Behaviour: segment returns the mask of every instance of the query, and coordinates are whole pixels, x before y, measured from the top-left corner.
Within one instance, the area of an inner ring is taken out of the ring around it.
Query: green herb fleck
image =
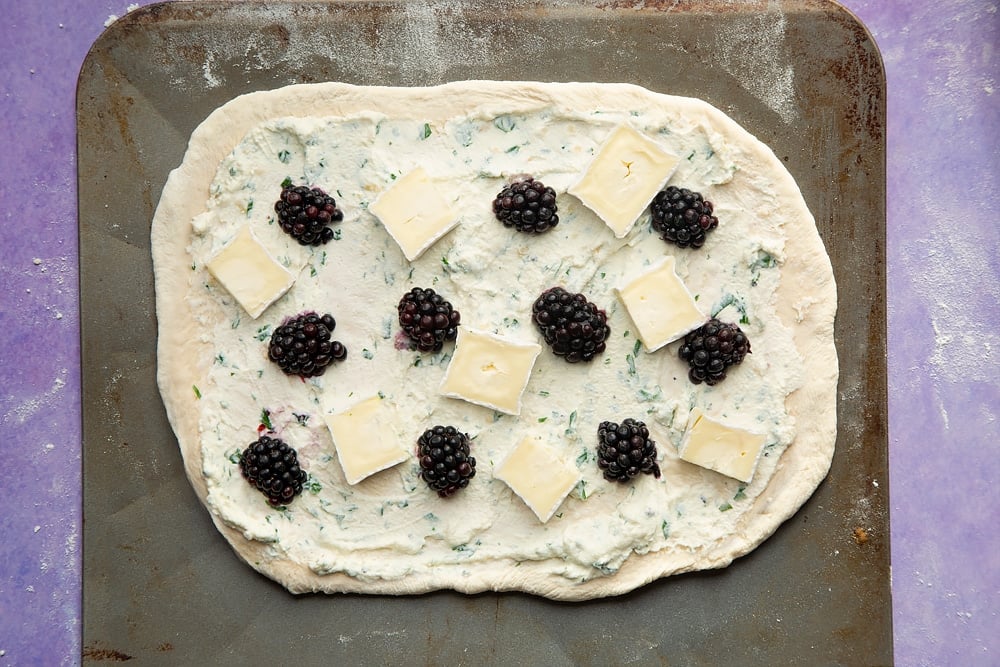
[[[202,397],[202,395],[199,389],[196,385],[192,385],[192,388],[196,398],[200,400]]]
[[[585,480],[581,480],[578,485],[580,493],[581,500],[587,500],[586,482]]]
[[[373,353],[373,352],[366,348],[362,348],[362,355],[365,359],[369,360],[373,359],[374,354]]]
[[[726,502],[718,507],[718,508],[720,512],[724,512],[728,511],[732,509],[732,505],[730,503]]]
[[[577,411],[574,410],[570,413],[568,421],[568,430],[572,430],[574,426],[575,421],[577,417]]]
[[[514,145],[507,149],[506,149],[505,153],[510,154],[514,154],[519,152],[520,146],[516,145]]]
[[[628,374],[633,376],[636,375],[636,370],[635,359],[632,354],[626,354],[626,360],[628,367]]]
[[[333,240],[340,240],[342,237],[342,229],[338,228],[334,230],[333,235]]]
[[[421,140],[427,139],[431,135],[432,131],[428,122],[423,125],[422,131],[420,137]]]
[[[548,418],[546,417],[542,417],[538,418],[538,420],[539,423],[543,423],[547,421]]]
[[[281,183],[281,187],[284,188],[290,187],[292,184],[292,180],[291,178],[286,176],[286,177]]]
[[[733,499],[737,501],[742,500],[746,498],[745,489],[746,488],[744,485],[740,485]]]
[[[318,494],[322,489],[322,485],[314,478],[310,476],[307,480],[303,485],[303,488],[314,494]]]
[[[231,464],[238,464],[241,457],[241,453],[239,449],[235,449],[227,458]]]
[[[310,418],[310,414],[301,414],[292,412],[293,415],[297,423],[302,426],[306,426]]]
[[[259,341],[263,341],[267,339],[271,336],[272,330],[272,326],[269,324],[261,327],[256,331],[255,338]]]
[[[511,131],[516,127],[516,121],[508,115],[504,115],[494,118],[493,125],[506,134]]]
[[[378,398],[384,400],[385,398],[385,394],[380,389],[377,393]]]
[[[289,164],[291,157],[291,153],[287,150],[283,149],[277,152],[277,156],[280,162],[284,164]]]
[[[665,539],[669,539],[670,535],[670,525],[668,521],[664,520],[661,525],[661,530],[663,535]]]
[[[589,458],[589,450],[584,449],[578,457],[577,456],[576,462],[578,466],[581,466],[587,462]]]
[[[550,394],[550,392],[546,390],[539,390],[538,394],[543,397],[548,397]]]
[[[633,348],[633,355],[637,357],[641,347],[641,342],[640,340],[636,340],[634,345]]]
[[[260,419],[261,424],[268,430],[274,430],[270,419],[270,413],[268,409],[264,408],[261,412]]]
[[[415,367],[419,367],[420,366],[422,362],[422,358],[418,355],[414,360],[413,364],[411,364]]]

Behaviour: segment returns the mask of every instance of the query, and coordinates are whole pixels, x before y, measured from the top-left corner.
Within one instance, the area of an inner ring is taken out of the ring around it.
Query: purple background
[[[871,30],[884,56],[888,80],[888,278],[890,491],[895,653],[899,665],[1000,665],[1000,566],[996,483],[1000,480],[1000,209],[1000,98],[997,93],[1000,10],[993,0],[843,0]],[[2,0],[0,47],[0,415],[0,666],[73,664],[80,661],[80,362],[75,160],[75,83],[83,58],[111,15],[126,13],[126,2],[64,0],[40,2]]]

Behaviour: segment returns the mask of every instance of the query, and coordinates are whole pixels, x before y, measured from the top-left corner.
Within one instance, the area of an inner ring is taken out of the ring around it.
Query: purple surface
[[[994,483],[1000,479],[1000,288],[1000,138],[1000,103],[996,96],[1000,11],[992,0],[848,0],[843,3],[867,23],[884,55],[888,79],[888,235],[890,467],[895,654],[899,665],[1000,665],[1000,560]],[[110,15],[126,13],[125,3],[61,1],[4,3],[0,43],[0,132],[4,156],[0,164],[0,300],[0,440],[5,471],[0,497],[0,666],[73,664],[80,661],[80,413],[74,91],[79,66]]]

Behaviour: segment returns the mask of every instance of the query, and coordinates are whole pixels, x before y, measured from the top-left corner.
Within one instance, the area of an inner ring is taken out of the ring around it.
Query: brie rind
[[[272,257],[256,238],[248,226],[244,226],[228,244],[206,263],[206,269],[239,303],[254,320],[261,315],[268,306],[284,294],[295,281],[294,275]]]
[[[602,146],[579,181],[567,190],[579,199],[599,216],[612,230],[617,238],[622,238],[629,232],[639,216],[670,177],[680,162],[679,158],[666,152],[655,142],[626,125],[619,125]]]
[[[648,352],[652,352],[697,328],[705,322],[706,318],[697,307],[695,300],[675,272],[675,257],[667,256],[640,275],[616,290],[635,326],[639,337]]]
[[[324,416],[335,446],[347,483],[353,485],[374,474],[409,459],[409,451],[401,446],[393,427],[394,420],[390,409],[380,397],[372,396],[339,413]]]
[[[521,408],[521,398],[530,376],[535,361],[542,348],[537,343],[512,340],[486,332],[459,327],[455,348],[440,389],[441,394],[517,416]]]
[[[535,514],[542,523],[547,522],[569,493],[581,479],[581,473],[576,467],[562,459],[554,449],[539,442],[536,438],[528,437],[519,443],[497,467],[494,472],[495,477],[506,483],[525,503]]]
[[[766,436],[725,425],[708,418],[697,408],[692,411],[688,428],[680,445],[679,454],[681,459],[747,483],[751,482],[759,459],[766,441]]]
[[[458,224],[457,214],[449,203],[430,179],[423,168],[418,167],[400,178],[376,200],[370,204],[368,210],[376,216],[401,249],[407,260],[414,261],[426,250]]]

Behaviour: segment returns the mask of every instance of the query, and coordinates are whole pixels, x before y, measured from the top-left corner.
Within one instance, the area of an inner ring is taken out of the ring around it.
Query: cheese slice
[[[670,177],[680,162],[679,158],[664,151],[658,144],[626,125],[621,125],[616,128],[602,146],[579,181],[567,190],[579,199],[608,225],[619,239],[624,237],[631,229],[639,216]]]
[[[375,201],[367,209],[376,216],[399,246],[408,260],[413,261],[458,224],[457,214],[451,205],[434,185],[423,168],[418,167],[400,178]]]
[[[295,277],[269,254],[256,238],[248,226],[244,226],[226,246],[207,262],[206,267],[209,272],[240,304],[254,320],[261,315],[268,306],[284,294],[294,283]]]
[[[747,483],[751,482],[766,439],[763,435],[724,425],[705,416],[697,408],[692,411],[687,431],[682,441],[679,452],[681,459]]]
[[[697,307],[695,300],[675,272],[675,257],[666,256],[643,273],[616,290],[637,329],[638,336],[648,352],[652,352],[701,326],[707,319]]]
[[[519,415],[521,407],[521,398],[530,376],[534,363],[542,347],[536,343],[512,340],[482,331],[459,327],[455,350],[440,388],[440,393],[446,396],[460,399],[509,414]]]
[[[515,492],[535,514],[542,523],[547,522],[569,493],[581,479],[581,474],[577,468],[560,457],[555,449],[541,443],[538,439],[529,436],[520,442],[514,449],[495,469],[494,476],[503,481]]]
[[[379,396],[373,396],[339,413],[325,416],[325,420],[332,436],[340,463],[348,483],[353,485],[376,473],[409,459],[410,451],[403,447],[393,428],[395,419],[389,406]]]

